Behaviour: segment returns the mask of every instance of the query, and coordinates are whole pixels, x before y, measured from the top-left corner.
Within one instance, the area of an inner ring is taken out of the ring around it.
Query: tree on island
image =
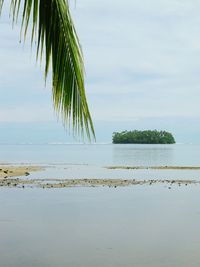
[[[142,131],[133,130],[135,131],[130,131],[114,132],[113,135],[112,140],[114,144],[174,144],[175,142],[175,140],[172,134],[168,132],[164,131],[160,131],[154,130],[155,131],[150,130]]]
[[[52,92],[54,108],[58,115],[61,114],[64,125],[71,124],[75,134],[80,133],[83,135],[85,132],[88,137],[95,137],[94,129],[87,102],[85,93],[84,78],[84,68],[82,52],[78,38],[70,13],[68,2],[67,0],[11,0],[10,8],[13,21],[13,26],[17,21],[19,15],[22,15],[21,26],[23,38],[25,40],[29,24],[31,24],[32,30],[31,41],[33,45],[35,41],[37,49],[37,59],[42,60],[42,56],[45,55],[45,79],[46,81],[50,66],[52,69]],[[0,0],[0,15],[3,7],[4,0]]]

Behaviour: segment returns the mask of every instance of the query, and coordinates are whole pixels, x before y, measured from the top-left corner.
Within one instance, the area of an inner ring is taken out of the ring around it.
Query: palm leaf
[[[37,58],[42,59],[43,53],[45,56],[45,80],[48,74],[50,65],[52,66],[52,91],[54,107],[58,115],[61,115],[65,126],[72,124],[73,132],[76,134],[80,134],[84,135],[85,132],[88,137],[95,137],[93,123],[89,111],[85,93],[84,80],[84,68],[82,52],[69,10],[68,0],[11,0],[11,14],[13,19],[13,23],[17,22],[20,11],[22,8],[22,19],[21,32],[22,36],[25,40],[29,24],[32,24],[32,43],[35,39],[37,46]],[[0,0],[0,14],[1,12],[4,0]]]
[[[0,0],[0,15],[2,10],[4,0]]]

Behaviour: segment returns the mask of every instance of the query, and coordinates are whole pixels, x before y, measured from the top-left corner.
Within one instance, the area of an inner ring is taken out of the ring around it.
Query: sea
[[[55,189],[23,188],[0,187],[0,266],[5,267],[161,267],[195,267],[200,266],[200,233],[199,229],[200,221],[200,185],[176,185],[169,187],[164,184],[160,183],[153,185],[142,185],[112,188],[106,187],[82,187]],[[47,178],[91,178],[178,179],[200,179],[200,170],[154,170],[146,168],[138,170],[130,169],[108,169],[108,167],[141,166],[145,167],[160,166],[179,166],[196,167],[200,166],[200,145],[185,144],[165,145],[142,145],[82,144],[20,144],[16,145],[0,145],[0,164],[37,165],[45,166],[45,171],[32,174],[32,177]]]
[[[183,166],[192,167],[200,167],[200,145],[183,144],[167,145],[131,145],[95,144],[86,145],[82,144],[22,144],[16,145],[0,145],[0,163],[4,164],[27,165],[37,165],[46,167],[44,171],[31,174],[30,178],[60,178],[64,179],[89,178],[102,178],[141,179],[200,179],[200,170],[152,170],[146,168],[159,166],[174,166],[179,167]],[[130,170],[117,168],[112,170],[108,167],[144,167],[144,169]]]
[[[200,145],[186,144],[160,145],[142,145],[122,144],[118,145],[110,144],[58,144],[53,144],[0,144],[0,162],[9,163],[20,163],[49,164],[81,164],[96,165],[100,166],[105,165],[115,165],[146,166],[163,166],[167,165],[174,166],[193,166],[200,165]]]

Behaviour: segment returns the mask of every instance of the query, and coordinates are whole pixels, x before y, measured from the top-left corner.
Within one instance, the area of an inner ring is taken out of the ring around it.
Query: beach
[[[54,188],[77,187],[115,187],[113,188],[121,187],[139,185],[151,185],[160,184],[167,185],[169,190],[174,184],[179,186],[184,185],[186,186],[191,185],[200,185],[200,181],[193,179],[147,179],[143,180],[139,179],[129,179],[91,178],[82,178],[71,179],[67,177],[57,178],[59,177],[45,178],[45,170],[49,167],[33,166],[22,166],[2,165],[0,168],[0,186],[17,187],[23,188],[28,187]],[[174,166],[160,166],[152,167],[136,166],[132,167],[116,166],[110,167],[104,167],[105,169],[112,170],[116,170],[120,169],[127,170],[161,170],[200,170],[200,167]],[[40,171],[42,171],[44,176],[42,179],[33,178],[29,178],[30,174],[35,175]]]

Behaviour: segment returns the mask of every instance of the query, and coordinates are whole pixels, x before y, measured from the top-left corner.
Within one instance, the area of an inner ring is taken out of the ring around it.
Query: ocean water
[[[45,166],[45,171],[31,174],[30,178],[61,178],[66,179],[70,178],[74,179],[79,178],[111,178],[134,179],[200,179],[200,170],[129,170],[121,169],[111,170],[106,168],[110,166],[196,166],[200,166],[200,145],[114,145],[110,144],[80,145],[67,145],[61,144],[59,145],[54,144],[50,145],[0,145],[0,162],[6,164],[32,164]]]
[[[52,144],[44,145],[0,145],[0,162],[9,163],[23,163],[46,164],[85,164],[102,166],[103,165],[119,165],[142,166],[163,166],[167,165],[174,166],[200,166],[200,145],[181,144],[169,145],[131,145],[95,144],[88,145]]]
[[[184,186],[173,185],[170,190],[165,184],[150,185],[110,188],[105,187],[93,188],[87,188],[83,187],[59,189],[17,188],[0,188],[0,266],[6,267],[127,267],[200,267],[200,234],[199,230],[200,220],[200,186],[195,184]],[[47,166],[45,171],[31,174],[30,178],[52,178],[56,177],[63,178],[107,178],[127,178],[149,179],[153,178],[186,179],[200,179],[200,174],[198,170],[108,170],[105,166],[200,166],[200,146],[195,145],[42,145],[0,145],[0,162],[6,164],[33,164]]]
[[[124,188],[81,188],[55,189],[44,190],[40,189],[22,189],[0,188],[0,266],[7,267],[104,267],[199,267],[200,263],[200,235],[199,228],[200,222],[199,187],[194,186],[169,189],[157,185],[155,186],[136,186]]]

